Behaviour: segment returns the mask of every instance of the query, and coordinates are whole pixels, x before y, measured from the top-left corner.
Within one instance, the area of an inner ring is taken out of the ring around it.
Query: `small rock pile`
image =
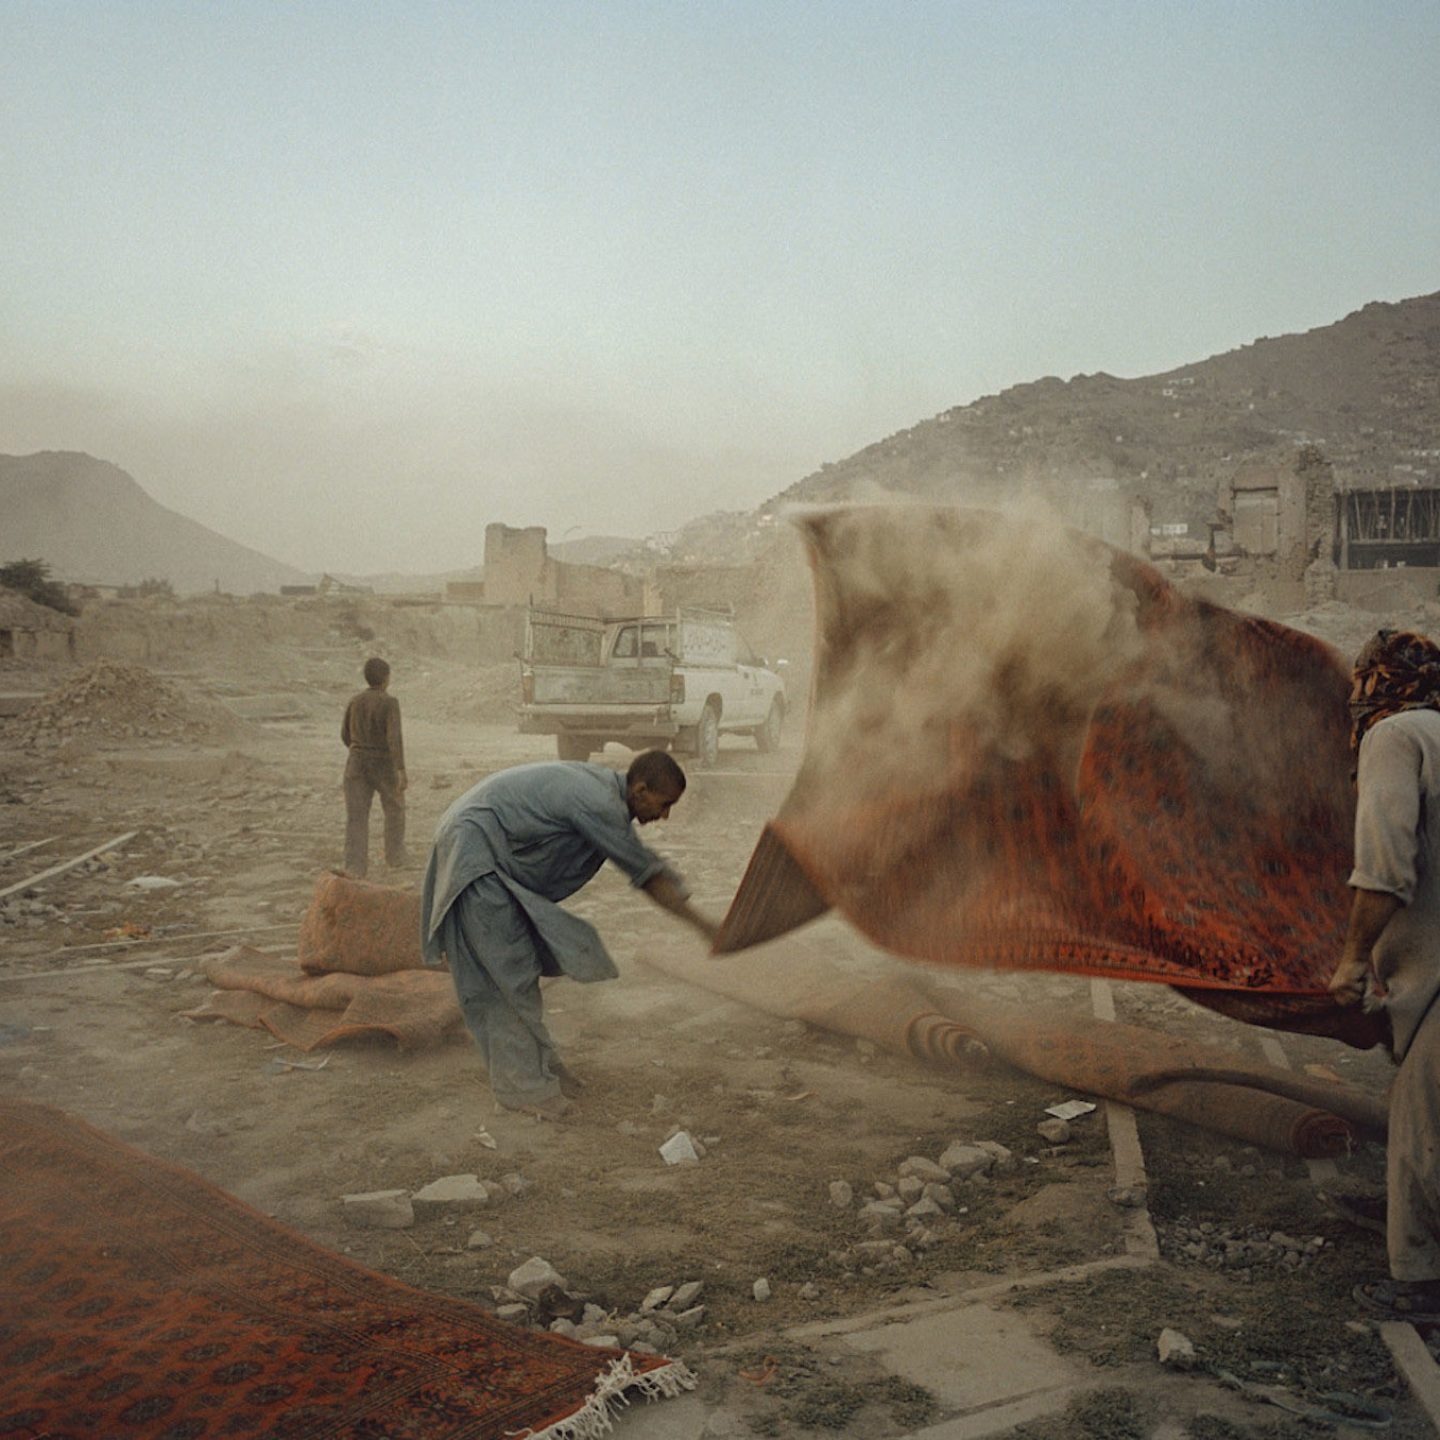
[[[1169,1261],[1202,1265],[1208,1268],[1223,1270],[1243,1282],[1256,1278],[1257,1272],[1308,1268],[1325,1252],[1333,1247],[1331,1242],[1320,1236],[1297,1237],[1255,1226],[1223,1225],[1208,1221],[1195,1224],[1182,1217],[1177,1224],[1157,1227],[1162,1255]]]
[[[936,1243],[938,1229],[968,1214],[970,1200],[991,1183],[991,1176],[1015,1169],[1018,1162],[1010,1149],[995,1141],[964,1142],[956,1140],[936,1160],[913,1155],[901,1163],[893,1180],[875,1181],[868,1196],[861,1196],[846,1179],[829,1182],[829,1199],[836,1208],[854,1212],[871,1236],[829,1256],[843,1272],[869,1275],[910,1265],[918,1252]]]
[[[26,892],[0,901],[0,925],[36,928],[64,919],[64,914],[60,908],[35,897],[34,892]]]
[[[509,1322],[541,1328],[596,1346],[617,1346],[645,1353],[662,1353],[677,1346],[682,1334],[696,1330],[704,1319],[705,1307],[699,1302],[704,1288],[701,1280],[653,1288],[636,1309],[627,1313],[607,1309],[572,1292],[568,1281],[547,1261],[537,1255],[509,1273],[506,1286],[497,1293],[497,1316]]]
[[[139,739],[206,739],[232,734],[244,724],[217,703],[185,694],[180,688],[144,668],[103,660],[78,672],[6,724],[4,735],[10,743],[39,748],[75,740],[123,741]]]

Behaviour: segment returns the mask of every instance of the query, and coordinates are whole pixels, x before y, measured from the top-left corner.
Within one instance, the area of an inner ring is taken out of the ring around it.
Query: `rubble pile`
[[[199,739],[227,737],[244,728],[244,722],[213,700],[192,696],[143,667],[102,660],[78,672],[5,725],[6,742],[37,748],[80,739],[104,741]]]
[[[1168,1261],[1203,1265],[1208,1268],[1227,1270],[1243,1282],[1253,1281],[1264,1271],[1308,1268],[1327,1251],[1333,1251],[1333,1243],[1320,1236],[1296,1236],[1259,1226],[1221,1225],[1208,1221],[1196,1224],[1182,1218],[1176,1225],[1157,1227],[1162,1253]]]
[[[830,1255],[831,1262],[844,1273],[873,1275],[881,1271],[904,1268],[921,1252],[935,1244],[942,1229],[968,1215],[971,1201],[991,1184],[993,1176],[1015,1170],[1019,1161],[1007,1147],[989,1139],[973,1142],[956,1140],[936,1160],[913,1155],[901,1163],[893,1179],[875,1181],[866,1194],[844,1180],[831,1181],[829,1187],[829,1202],[839,1210],[853,1211],[870,1236]]]

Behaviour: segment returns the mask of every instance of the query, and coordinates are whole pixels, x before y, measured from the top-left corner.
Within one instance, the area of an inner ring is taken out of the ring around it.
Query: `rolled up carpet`
[[[1148,1028],[930,993],[901,972],[882,978],[854,973],[791,946],[782,959],[773,952],[706,960],[683,959],[651,949],[643,956],[646,965],[779,1018],[799,1020],[834,1032],[865,1038],[889,1050],[943,1066],[974,1066],[976,1044],[1015,1068],[1065,1088],[1160,1113],[1243,1142],[1307,1158],[1331,1157],[1354,1148],[1362,1138],[1384,1139],[1386,1106],[1353,1086],[1310,1079],[1273,1066],[1245,1064],[1231,1051],[1190,1042]],[[1224,1080],[1185,1080],[1185,1067],[1223,1074]]]

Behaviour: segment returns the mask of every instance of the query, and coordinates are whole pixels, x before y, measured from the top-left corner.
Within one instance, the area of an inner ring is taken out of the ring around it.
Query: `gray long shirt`
[[[1403,902],[1386,927],[1373,951],[1376,974],[1388,994],[1384,1004],[1391,1018],[1394,1058],[1403,1059],[1419,1024],[1440,989],[1440,811],[1440,712],[1412,709],[1374,723],[1362,740],[1358,760],[1354,867],[1348,883],[1355,888],[1392,894]]]
[[[526,914],[564,972],[581,980],[607,979],[618,972],[593,927],[555,904],[580,889],[609,858],[639,888],[662,872],[680,881],[666,861],[638,840],[627,803],[625,776],[603,765],[555,761],[518,766],[488,776],[450,806],[439,822],[422,892],[422,947],[427,965],[439,965],[446,918],[465,889],[483,876],[494,874]]]

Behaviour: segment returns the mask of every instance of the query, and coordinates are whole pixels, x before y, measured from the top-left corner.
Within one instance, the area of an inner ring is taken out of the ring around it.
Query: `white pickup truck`
[[[524,734],[555,734],[561,759],[584,759],[613,739],[635,749],[667,747],[696,756],[702,766],[714,765],[721,734],[752,735],[761,751],[779,747],[786,711],[784,679],[753,656],[729,616],[711,611],[682,610],[673,615],[600,619],[531,609],[527,615],[518,728]]]

